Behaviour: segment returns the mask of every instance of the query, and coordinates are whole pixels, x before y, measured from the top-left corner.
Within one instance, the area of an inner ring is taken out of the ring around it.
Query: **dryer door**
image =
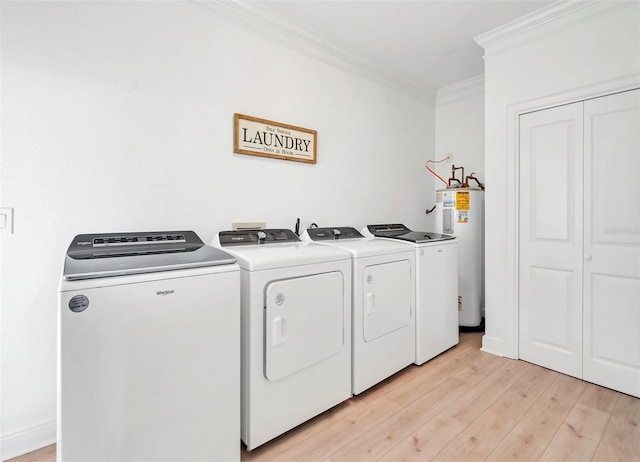
[[[342,273],[338,271],[271,282],[265,289],[265,375],[268,380],[275,381],[321,361],[340,352],[344,344],[344,283]]]
[[[410,324],[411,318],[411,266],[409,261],[403,260],[394,262],[368,266],[364,270],[364,291],[363,295],[364,306],[363,319],[364,331],[364,340],[368,342],[401,328]]]

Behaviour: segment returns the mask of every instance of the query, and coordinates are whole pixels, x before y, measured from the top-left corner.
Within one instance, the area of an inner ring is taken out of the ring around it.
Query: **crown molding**
[[[232,26],[240,28],[259,37],[267,40],[333,66],[403,92],[411,96],[433,102],[435,97],[435,89],[423,87],[412,82],[408,82],[365,59],[339,42],[328,38],[296,24],[289,19],[264,7],[257,1],[231,0],[191,0],[191,2],[215,14],[216,18]]]
[[[477,96],[484,95],[485,86],[484,83],[484,74],[438,89],[436,96],[436,106],[440,106]]]
[[[607,14],[613,11],[633,5],[637,6],[638,2],[633,0],[619,1],[587,0],[561,0],[474,38],[474,41],[485,49],[485,55],[495,54],[533,42],[550,35]]]

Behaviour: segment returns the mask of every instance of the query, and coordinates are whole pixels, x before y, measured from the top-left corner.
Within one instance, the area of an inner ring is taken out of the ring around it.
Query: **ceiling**
[[[382,69],[396,80],[424,92],[433,93],[438,89],[480,75],[484,73],[483,49],[474,42],[473,38],[555,2],[542,0],[271,0],[259,3],[261,8],[285,21],[291,22],[292,28],[307,37],[312,34],[317,38],[316,43],[325,43],[333,49],[339,48],[367,62],[374,68]]]

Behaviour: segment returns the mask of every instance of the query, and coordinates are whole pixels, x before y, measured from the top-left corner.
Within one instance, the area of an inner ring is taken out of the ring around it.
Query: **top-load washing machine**
[[[350,255],[342,250],[301,241],[293,232],[287,229],[220,231],[212,243],[236,257],[241,269],[242,401],[241,435],[249,451],[351,397],[351,272]]]
[[[353,284],[353,357],[352,390],[354,394],[359,394],[414,362],[415,354],[415,280],[414,276],[415,254],[413,247],[408,244],[364,236],[352,227],[339,227],[335,228],[310,228],[303,233],[303,239],[318,242],[332,247],[347,250],[352,258]]]
[[[240,272],[234,258],[225,252],[205,245],[193,231],[77,235],[68,248],[59,290],[58,335],[58,377],[57,460],[62,462],[117,461],[240,461]]]
[[[411,243],[415,248],[416,258],[416,340],[415,363],[419,365],[459,343],[458,314],[458,242],[454,236],[430,232],[413,231],[402,224],[369,225],[362,230],[363,234]]]

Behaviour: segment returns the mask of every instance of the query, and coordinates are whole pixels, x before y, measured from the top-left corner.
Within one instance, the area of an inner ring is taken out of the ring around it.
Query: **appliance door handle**
[[[374,294],[370,292],[366,294],[366,303],[365,301],[366,307],[366,313],[368,316],[372,315],[375,311],[375,294]]]
[[[272,319],[272,345],[277,346],[283,343],[286,339],[286,319],[279,316]]]

